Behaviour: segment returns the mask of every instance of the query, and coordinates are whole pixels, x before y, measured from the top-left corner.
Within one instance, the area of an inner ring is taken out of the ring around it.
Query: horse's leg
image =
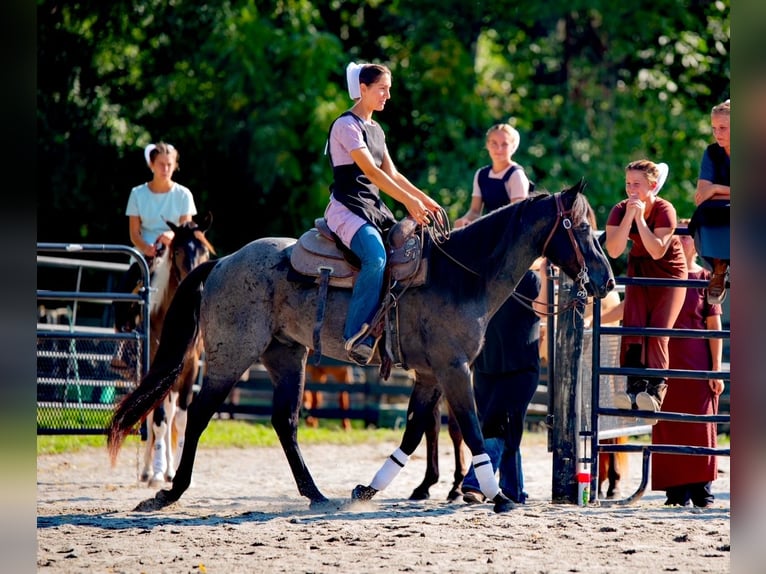
[[[173,434],[175,438],[173,442],[174,460],[174,467],[173,469],[174,475],[180,461],[180,457],[183,450],[185,433],[188,417],[188,403],[183,406],[179,403],[176,413],[173,420]]]
[[[430,498],[430,487],[438,483],[439,475],[438,438],[441,425],[441,420],[440,401],[437,399],[430,413],[430,421],[428,413],[424,413],[424,432],[426,440],[426,471],[422,482],[414,489],[409,498],[411,500],[424,500]],[[412,402],[412,394],[409,401]]]
[[[448,412],[448,430],[453,446],[454,452],[455,468],[453,478],[453,485],[447,496],[448,501],[454,501],[462,496],[462,483],[468,471],[468,467],[463,446],[463,437],[459,425],[451,408],[447,404]]]
[[[489,456],[485,449],[483,436],[477,414],[470,373],[466,363],[458,367],[447,367],[439,372],[439,380],[446,398],[461,431],[465,442],[471,452],[474,471],[478,480],[481,491],[486,497],[494,502],[494,512],[504,512],[514,508],[514,503],[502,493]]]
[[[311,506],[328,502],[327,498],[319,491],[303,458],[297,440],[297,432],[305,380],[305,368],[308,352],[307,348],[296,344],[288,345],[273,340],[261,357],[262,363],[270,374],[274,387],[271,422],[277,434],[286,456],[300,494],[311,500]]]
[[[135,509],[139,511],[154,510],[162,508],[178,500],[191,484],[192,472],[200,437],[212,418],[226,398],[238,380],[238,376],[230,373],[234,365],[227,365],[227,371],[224,375],[220,375],[210,369],[206,382],[199,394],[189,406],[184,445],[177,470],[170,489],[161,489],[156,493],[154,498],[142,502]]]
[[[151,453],[151,465],[150,476],[148,482],[148,486],[153,487],[165,482],[165,477],[167,470],[167,447],[169,440],[168,434],[169,428],[168,421],[166,415],[166,410],[167,397],[152,413],[151,418],[148,422],[154,437]]]
[[[608,479],[608,485],[606,493],[606,498],[610,499],[620,495],[620,481],[622,477],[628,473],[628,452],[613,452],[611,453],[603,453],[598,456],[607,456],[609,459],[608,470],[605,477]],[[610,444],[627,444],[628,438],[624,436],[620,436],[610,440]]]
[[[178,401],[176,413],[173,422],[173,429],[175,438],[174,443],[174,456],[175,462],[174,473],[178,466],[184,446],[186,429],[188,417],[188,409],[193,397],[193,386],[198,374],[198,369],[194,369],[193,373],[189,376],[184,378],[183,385],[178,394]],[[195,366],[199,357],[194,357]]]
[[[185,362],[181,375],[176,383],[178,385],[177,398],[175,402],[175,412],[171,424],[171,445],[174,464],[168,468],[174,475],[179,463],[184,444],[186,426],[189,406],[193,397],[193,386],[199,375],[200,368],[199,363],[202,352],[202,347],[199,343],[196,349]]]
[[[417,374],[409,400],[406,425],[400,446],[389,457],[373,478],[368,486],[358,485],[352,490],[352,499],[369,500],[378,492],[386,488],[396,477],[405,465],[425,434],[434,430],[433,418],[442,394],[434,378]]]
[[[598,477],[597,481],[598,485],[598,496],[603,499],[605,495],[603,488],[604,483],[608,481],[610,477],[609,476],[610,470],[612,463],[612,453],[606,452],[600,452],[598,458]],[[613,439],[602,439],[599,444],[613,444]],[[611,488],[611,480],[609,485]]]
[[[140,480],[143,482],[148,482],[152,475],[152,463],[156,438],[154,431],[152,422],[154,418],[154,409],[147,414],[142,423],[146,430],[147,438],[145,442],[143,467],[140,476]]]
[[[174,428],[177,410],[178,396],[178,391],[172,389],[164,401],[166,422],[168,426],[166,433],[166,439],[167,443],[165,448],[166,462],[165,478],[170,483],[175,475],[176,461],[176,450],[177,439]]]

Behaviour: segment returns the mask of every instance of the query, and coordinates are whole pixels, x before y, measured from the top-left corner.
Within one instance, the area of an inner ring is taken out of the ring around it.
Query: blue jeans
[[[361,267],[353,288],[344,330],[344,339],[348,339],[356,334],[364,323],[370,323],[378,306],[383,282],[386,262],[386,252],[381,235],[372,224],[365,224],[353,236],[350,247],[352,251],[361,260]]]
[[[524,490],[521,454],[519,448],[512,452],[506,447],[505,440],[501,438],[487,438],[484,442],[486,452],[490,458],[494,471],[500,470],[499,485],[502,492],[513,501],[519,503],[525,503],[527,495]],[[463,489],[481,491],[472,464],[462,484]]]

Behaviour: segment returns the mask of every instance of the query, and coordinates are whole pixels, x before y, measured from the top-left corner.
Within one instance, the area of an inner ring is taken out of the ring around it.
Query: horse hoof
[[[311,500],[309,508],[313,510],[319,510],[328,509],[336,505],[332,501],[324,497],[319,499]]]
[[[450,502],[454,502],[458,500],[463,496],[463,491],[458,488],[456,489],[451,489],[447,496],[447,501]]]
[[[494,504],[494,513],[500,513],[507,512],[515,508],[514,502],[508,498],[501,492],[495,496],[493,500]]]
[[[421,500],[426,500],[430,499],[430,493],[428,489],[414,489],[408,500],[416,501]]]
[[[143,501],[134,508],[134,511],[145,512],[160,510],[177,500],[168,495],[169,491],[165,490],[159,490],[154,497]]]
[[[358,485],[352,490],[352,499],[357,500],[371,500],[378,491],[370,486]]]

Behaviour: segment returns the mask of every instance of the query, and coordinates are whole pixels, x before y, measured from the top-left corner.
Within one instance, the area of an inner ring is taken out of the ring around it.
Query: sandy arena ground
[[[441,480],[431,491],[430,501],[412,502],[406,499],[425,471],[424,445],[420,446],[396,480],[370,502],[348,505],[351,489],[358,483],[366,484],[397,445],[391,443],[351,446],[304,446],[304,457],[321,491],[335,502],[331,509],[311,510],[306,499],[299,496],[281,448],[199,450],[192,485],[179,501],[163,511],[134,512],[136,504],[154,495],[155,490],[137,481],[139,451],[135,444],[126,444],[114,469],[109,467],[106,449],[91,449],[73,454],[37,457],[37,571],[44,574],[107,573],[372,573],[377,572],[480,573],[651,573],[664,572],[697,573],[730,572],[730,458],[719,457],[719,479],[714,482],[715,506],[707,509],[664,507],[664,493],[648,491],[634,506],[580,506],[551,503],[552,457],[547,451],[545,433],[527,433],[523,445],[526,488],[531,500],[506,514],[496,515],[490,506],[445,502],[453,470],[451,444],[441,437]],[[634,492],[641,480],[640,454],[630,454],[630,478],[622,488],[625,495]]]

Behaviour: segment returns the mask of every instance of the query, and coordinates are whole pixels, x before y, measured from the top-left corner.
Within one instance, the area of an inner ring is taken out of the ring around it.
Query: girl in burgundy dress
[[[667,166],[643,159],[629,163],[626,167],[626,192],[628,196],[613,207],[607,220],[605,248],[610,257],[617,258],[624,252],[630,239],[632,243],[627,260],[627,277],[640,277],[687,279],[687,265],[680,241],[673,235],[677,225],[676,210],[670,202],[657,196],[667,174]],[[623,327],[672,328],[684,302],[686,287],[627,285],[625,289]],[[621,340],[620,363],[621,367],[669,369],[668,336],[650,336],[624,335]],[[617,408],[659,411],[667,389],[666,379],[662,377],[628,376],[626,392],[615,395],[614,403]]]

